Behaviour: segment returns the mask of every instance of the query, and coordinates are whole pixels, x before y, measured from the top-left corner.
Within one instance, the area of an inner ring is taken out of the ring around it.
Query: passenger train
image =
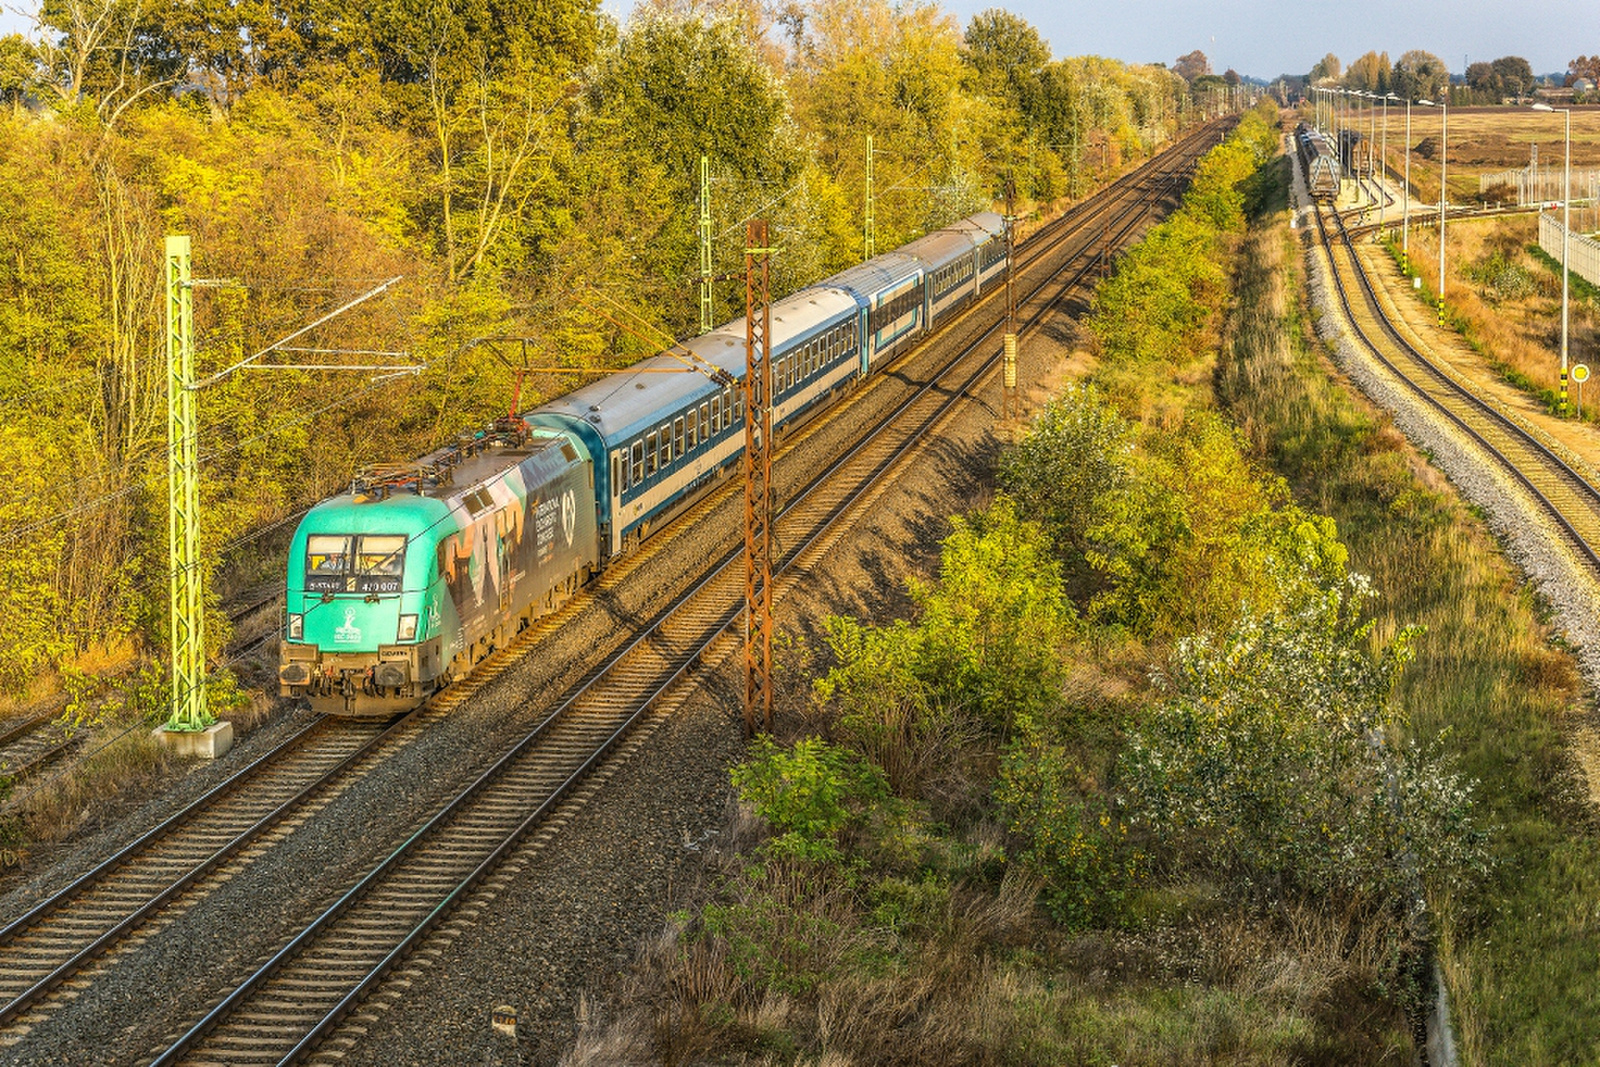
[[[287,618],[279,662],[280,693],[332,714],[382,717],[415,707],[642,542],[738,467],[744,447],[742,380],[745,369],[745,320],[741,318],[677,346],[718,371],[717,379],[687,370],[679,355],[658,354],[406,465],[368,468],[349,492],[320,503],[304,516],[291,543],[287,573]],[[819,410],[1003,280],[1007,259],[1001,216],[985,211],[773,302],[769,339],[774,429],[780,433]]]

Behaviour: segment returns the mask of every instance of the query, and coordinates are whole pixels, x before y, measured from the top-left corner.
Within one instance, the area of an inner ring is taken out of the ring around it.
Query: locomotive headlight
[[[303,637],[303,615],[298,613],[292,613],[288,615],[287,626],[287,638],[291,640],[301,640]]]
[[[397,640],[402,642],[415,640],[418,626],[419,615],[414,614],[400,615]]]

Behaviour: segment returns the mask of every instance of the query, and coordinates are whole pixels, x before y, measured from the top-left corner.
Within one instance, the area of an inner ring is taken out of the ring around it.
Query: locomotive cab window
[[[352,563],[354,538],[348,535],[310,535],[307,540],[306,561],[304,589],[309,592],[329,593],[346,591],[350,582],[349,576]]]
[[[404,555],[407,538],[403,535],[366,535],[359,538],[359,545],[356,557],[356,575],[361,576],[399,577],[403,573]]]

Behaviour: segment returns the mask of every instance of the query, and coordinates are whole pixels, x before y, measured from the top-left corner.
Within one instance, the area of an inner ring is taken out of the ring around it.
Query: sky
[[[1408,49],[1434,52],[1458,75],[1465,70],[1464,55],[1473,63],[1515,54],[1528,60],[1536,75],[1561,71],[1579,54],[1600,50],[1600,11],[1591,0],[1450,0],[1423,4],[1410,0],[1314,0],[1285,4],[1245,0],[960,0],[944,0],[945,5],[965,25],[974,13],[997,5],[1029,21],[1048,40],[1056,57],[1094,53],[1129,62],[1163,62],[1170,66],[1177,57],[1198,48],[1208,56],[1217,74],[1229,68],[1267,80],[1284,73],[1304,74],[1329,51],[1346,64],[1370,50],[1387,51],[1392,62]]]
[[[1312,0],[1282,5],[1255,0],[944,0],[944,5],[964,26],[976,12],[998,5],[1027,20],[1039,30],[1057,57],[1096,54],[1132,63],[1172,61],[1197,48],[1206,54],[1218,74],[1229,68],[1267,80],[1283,73],[1304,74],[1329,51],[1346,64],[1369,50],[1388,51],[1391,61],[1407,50],[1419,48],[1440,56],[1452,72],[1462,74],[1466,63],[1514,55],[1527,59],[1537,75],[1564,71],[1568,61],[1582,53],[1600,50],[1600,17],[1593,0],[1450,0],[1436,0],[1426,5],[1409,0]],[[0,0],[0,34],[26,31],[30,24],[5,0]],[[603,0],[604,9],[621,17],[632,7],[632,0]]]

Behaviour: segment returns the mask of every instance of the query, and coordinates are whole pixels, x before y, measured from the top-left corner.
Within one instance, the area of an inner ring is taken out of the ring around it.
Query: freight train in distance
[[[388,716],[414,707],[473,667],[693,503],[738,467],[744,448],[742,381],[745,369],[745,323],[743,317],[680,345],[712,373],[690,373],[679,355],[659,354],[407,464],[365,468],[347,493],[320,503],[303,517],[288,551],[286,624],[279,657],[280,694],[308,700],[317,711],[349,716]],[[780,433],[811,416],[1004,279],[1006,252],[1001,216],[985,211],[777,300],[771,308],[772,424]]]
[[[1325,134],[1305,123],[1300,123],[1296,133],[1296,140],[1303,170],[1309,191],[1313,198],[1331,202],[1336,198],[1340,189],[1341,175],[1340,155]]]

